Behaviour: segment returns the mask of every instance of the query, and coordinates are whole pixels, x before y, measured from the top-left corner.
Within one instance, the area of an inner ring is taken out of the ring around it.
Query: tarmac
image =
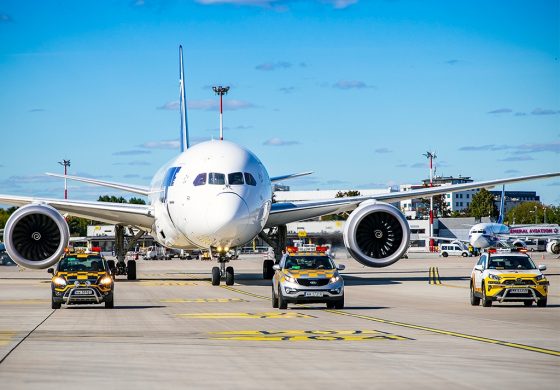
[[[363,267],[342,252],[335,260],[348,268],[344,271],[346,304],[344,310],[326,310],[324,305],[290,305],[286,311],[271,308],[271,282],[262,279],[262,255],[245,255],[231,263],[236,271],[236,285],[215,287],[210,284],[210,272],[213,262],[196,260],[138,261],[138,280],[130,282],[119,276],[115,288],[115,309],[105,309],[103,305],[64,306],[58,310],[50,309],[50,276],[46,271],[20,270],[14,266],[0,267],[0,387],[7,389],[101,388],[105,389],[218,388],[222,389],[329,388],[371,389],[384,387],[425,389],[450,388],[468,389],[516,387],[557,389],[560,382],[560,259],[549,254],[535,253],[532,257],[537,264],[546,264],[551,287],[547,308],[527,307],[517,303],[497,304],[489,308],[471,306],[469,302],[469,275],[477,258],[439,257],[434,254],[413,254],[388,268],[374,269]]]

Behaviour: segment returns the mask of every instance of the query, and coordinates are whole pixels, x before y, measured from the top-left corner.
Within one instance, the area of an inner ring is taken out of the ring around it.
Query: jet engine
[[[524,240],[518,239],[512,243],[512,244],[514,248],[526,248],[527,246],[527,245]]]
[[[552,240],[548,242],[546,246],[546,250],[548,253],[555,254],[560,254],[560,241],[558,240]]]
[[[6,250],[12,259],[21,266],[34,269],[40,269],[50,267],[59,261],[69,240],[69,229],[67,223],[61,214],[51,206],[44,204],[30,204],[20,208],[12,214],[5,225],[4,234],[4,239]]]
[[[374,201],[367,201],[360,204],[358,208],[351,213],[345,225],[344,232],[344,243],[351,256],[363,265],[370,267],[383,267],[391,265],[400,259],[405,253],[409,246],[410,238],[410,230],[408,222],[402,213],[395,207],[386,203],[378,203]]]

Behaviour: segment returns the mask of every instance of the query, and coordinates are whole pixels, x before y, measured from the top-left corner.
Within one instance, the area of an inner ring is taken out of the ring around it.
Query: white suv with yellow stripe
[[[273,267],[275,271],[272,282],[272,304],[274,308],[286,309],[289,303],[326,303],[328,309],[342,309],[344,305],[344,282],[338,271],[345,269],[344,265],[336,266],[327,254],[320,252],[298,252],[285,255],[279,263]]]
[[[547,268],[543,265],[535,266],[532,260],[526,253],[518,252],[496,252],[495,250],[481,255],[471,274],[470,291],[470,299],[471,305],[478,306],[482,300],[482,305],[486,307],[491,306],[494,301],[501,302],[523,302],[525,306],[531,306],[535,301],[538,307],[546,307],[549,282],[542,273]]]

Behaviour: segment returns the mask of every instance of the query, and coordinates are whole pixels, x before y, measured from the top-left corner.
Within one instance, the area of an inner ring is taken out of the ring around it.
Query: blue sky
[[[184,45],[190,134],[194,142],[218,136],[217,99],[211,89],[211,85],[231,85],[230,94],[225,97],[225,137],[248,147],[260,157],[272,176],[312,169],[315,175],[289,182],[293,189],[360,189],[418,182],[429,175],[423,152],[436,150],[438,174],[470,176],[479,180],[560,170],[560,10],[558,1],[487,1],[311,0],[258,0],[12,1],[0,0],[0,131],[3,148],[0,163],[0,193],[62,197],[63,181],[44,177],[46,171],[62,172],[58,160],[71,159],[70,173],[121,182],[147,185],[155,171],[178,152],[178,45]],[[560,179],[514,185],[511,189],[536,190],[546,204],[560,204]],[[112,191],[71,183],[70,198],[91,199]]]

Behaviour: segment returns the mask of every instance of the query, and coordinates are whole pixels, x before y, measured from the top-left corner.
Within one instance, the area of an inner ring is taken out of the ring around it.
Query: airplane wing
[[[62,175],[53,173],[45,173],[46,175],[54,177],[63,178],[76,181],[107,187],[116,189],[128,192],[135,193],[142,195],[147,196],[154,192],[147,187],[140,186],[136,186],[127,184],[111,182],[94,179],[75,176]]]
[[[300,173],[292,174],[285,175],[273,177],[270,178],[271,182],[275,182],[283,180],[295,178],[311,174],[314,173],[311,171],[307,171],[309,172],[304,172]]]
[[[449,238],[443,237],[433,236],[428,238],[441,241],[447,241],[452,242],[456,241],[464,243],[470,243],[469,240],[464,240],[456,238]]]
[[[491,180],[436,187],[429,187],[407,191],[399,191],[376,195],[338,198],[312,202],[308,201],[297,202],[275,203],[272,205],[269,217],[265,227],[271,227],[310,218],[350,211],[358,207],[361,202],[368,200],[376,200],[391,203],[403,200],[444,194],[450,192],[462,191],[479,188],[489,188],[500,184],[504,184],[556,177],[560,176],[560,172],[550,173]]]
[[[136,226],[145,230],[151,230],[154,222],[153,211],[152,207],[148,205],[127,204],[106,202],[65,200],[6,195],[0,195],[0,204],[8,204],[16,206],[21,206],[33,203],[42,204],[49,204],[63,214],[106,222],[112,224],[119,224]]]

